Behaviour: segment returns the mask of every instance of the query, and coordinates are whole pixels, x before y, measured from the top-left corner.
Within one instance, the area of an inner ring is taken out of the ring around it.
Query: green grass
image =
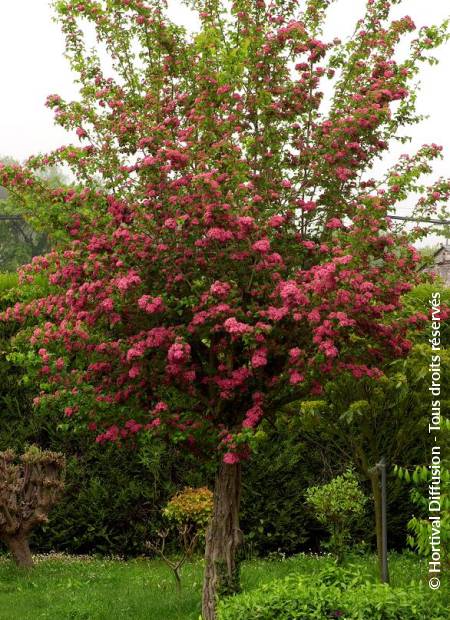
[[[176,591],[174,579],[167,567],[159,561],[142,559],[125,562],[116,560],[84,559],[57,556],[53,558],[40,559],[34,569],[29,573],[18,570],[7,558],[0,558],[0,620],[36,620],[40,619],[65,620],[198,620],[200,612],[201,585],[203,564],[200,560],[184,567],[182,575],[184,585],[180,594]],[[297,571],[309,575],[319,571],[332,562],[331,558],[304,555],[282,561],[255,560],[244,563],[242,571],[242,587],[249,590]],[[412,556],[392,555],[390,565],[393,585],[399,586],[427,579],[427,564]],[[376,566],[374,557],[353,558],[350,562],[375,578]],[[450,580],[444,576],[442,590],[448,592],[450,605]]]

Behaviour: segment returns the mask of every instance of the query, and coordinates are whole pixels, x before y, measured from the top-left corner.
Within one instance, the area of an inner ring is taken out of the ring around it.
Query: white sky
[[[76,98],[77,92],[73,77],[63,56],[64,42],[58,25],[52,22],[52,10],[49,5],[49,0],[0,0],[0,72],[2,87],[0,99],[0,155],[8,155],[22,160],[32,154],[49,151],[61,145],[72,141],[72,137],[63,130],[53,124],[52,113],[44,105],[47,95],[56,93],[68,99]],[[422,86],[418,102],[419,111],[431,116],[419,126],[412,128],[413,144],[399,146],[398,153],[412,151],[423,143],[435,142],[444,146],[444,161],[436,165],[436,175],[450,176],[450,135],[448,117],[448,102],[450,98],[450,42],[437,53],[441,61],[438,66],[423,65],[421,80]],[[418,26],[437,23],[450,14],[450,0],[403,0],[400,6],[395,7],[395,16],[410,15]],[[328,37],[338,36],[343,39],[352,32],[356,21],[362,13],[366,0],[337,0],[331,9],[326,33]],[[195,20],[180,2],[172,0],[170,13],[174,20],[190,27],[195,27]]]

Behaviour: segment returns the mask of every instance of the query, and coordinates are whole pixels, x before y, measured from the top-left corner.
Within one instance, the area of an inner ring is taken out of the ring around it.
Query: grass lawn
[[[35,620],[40,619],[63,620],[199,620],[203,561],[185,565],[183,572],[183,588],[180,594],[176,591],[174,579],[166,566],[161,561],[140,559],[126,562],[122,561],[56,556],[48,558],[39,558],[35,569],[28,573],[21,572],[6,557],[0,557],[0,620]],[[242,588],[249,590],[274,579],[296,572],[309,575],[322,569],[333,562],[330,558],[305,555],[301,555],[282,561],[255,560],[244,563],[242,571]],[[412,556],[392,555],[390,565],[393,586],[398,586],[427,579],[427,564]],[[353,558],[350,562],[375,579],[375,558],[371,556],[363,558]],[[450,606],[450,581],[448,576],[443,578],[441,589],[447,592]]]

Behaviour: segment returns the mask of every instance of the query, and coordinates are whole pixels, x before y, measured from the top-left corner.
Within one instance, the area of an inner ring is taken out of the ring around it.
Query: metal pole
[[[389,577],[387,547],[387,505],[386,472],[386,462],[383,456],[379,464],[379,468],[381,471],[381,501],[382,535],[382,583],[389,583]]]

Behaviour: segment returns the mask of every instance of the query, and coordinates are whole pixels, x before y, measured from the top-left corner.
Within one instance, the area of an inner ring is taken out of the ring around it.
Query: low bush
[[[308,579],[303,576],[293,575],[281,580],[277,580],[254,591],[223,599],[219,605],[219,620],[328,620],[336,618],[343,620],[447,620],[448,611],[440,593],[427,591],[424,586],[393,587],[363,581],[361,577],[343,569],[334,572],[328,569],[324,575],[320,573],[312,579]]]
[[[314,584],[310,585],[302,578],[291,576],[282,580],[278,580],[263,586],[258,590],[223,599],[219,605],[218,616],[220,620],[292,620],[296,619],[307,620],[315,620],[332,617],[332,613],[338,612],[336,603],[339,597],[339,588]]]
[[[307,504],[313,509],[317,520],[323,524],[330,533],[330,539],[322,546],[336,556],[338,562],[342,561],[345,551],[349,548],[355,523],[357,519],[363,516],[367,499],[360,488],[358,480],[352,470],[347,470],[344,474],[333,479],[329,483],[319,486],[309,487],[305,492]]]

